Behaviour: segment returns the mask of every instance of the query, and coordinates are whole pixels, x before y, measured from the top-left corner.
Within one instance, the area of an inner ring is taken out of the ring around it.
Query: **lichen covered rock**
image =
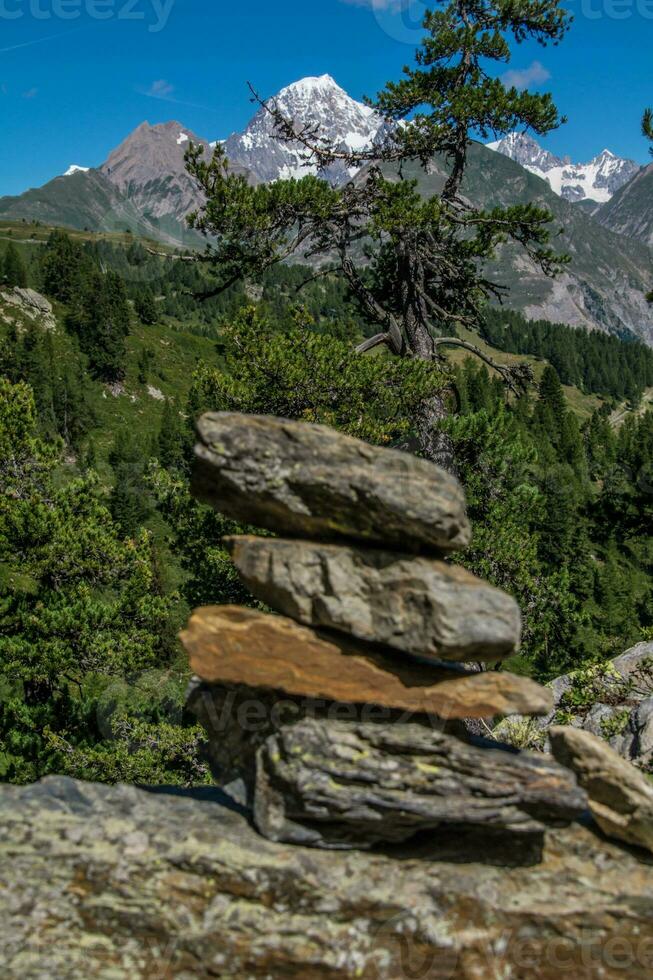
[[[542,833],[548,825],[567,823],[583,814],[588,802],[570,772],[542,754],[521,753],[467,743],[451,735],[414,723],[385,725],[306,718],[268,738],[259,751],[254,809],[257,827],[271,840],[331,848],[369,847],[382,842],[403,842],[426,830],[435,838],[442,825],[471,825],[515,835]]]
[[[398,980],[410,976],[433,980],[625,980],[649,980],[653,972],[653,873],[649,862],[579,825],[547,832],[543,841],[492,836],[485,831],[456,830],[413,846],[394,846],[391,852],[326,852],[273,843],[261,838],[242,815],[226,807],[215,790],[149,793],[134,787],[97,786],[56,778],[31,787],[0,786],[0,974],[7,980],[204,980],[213,976],[231,980],[355,980]]]

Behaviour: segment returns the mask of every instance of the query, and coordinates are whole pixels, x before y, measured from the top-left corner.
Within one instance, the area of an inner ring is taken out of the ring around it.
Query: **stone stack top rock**
[[[412,552],[451,552],[468,546],[471,536],[463,490],[455,478],[431,462],[391,449],[376,447],[323,426],[270,417],[208,412],[199,421],[193,491],[196,496],[233,519],[294,537],[313,539],[346,539]]]

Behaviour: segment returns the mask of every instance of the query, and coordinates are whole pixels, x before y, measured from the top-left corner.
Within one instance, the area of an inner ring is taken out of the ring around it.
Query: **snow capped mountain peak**
[[[269,101],[299,126],[307,125],[318,126],[322,135],[345,150],[360,151],[374,144],[386,130],[386,123],[369,107],[351,98],[329,74],[318,76],[309,76],[287,86]],[[303,147],[280,142],[276,136],[274,122],[265,109],[261,107],[243,133],[232,135],[224,144],[227,157],[231,162],[247,168],[254,178],[265,182],[293,177],[300,178],[316,171],[315,167],[306,167]],[[324,176],[333,184],[341,184],[352,178],[355,171],[339,164],[330,168]]]
[[[66,177],[71,176],[75,174],[80,172],[84,173],[88,172],[90,168],[76,165],[71,165],[62,176]]]
[[[336,82],[330,74],[324,74],[320,76],[308,76],[292,83],[280,90],[276,98],[281,99],[289,94],[312,95],[316,92],[328,92],[332,90],[337,90],[346,94]]]
[[[639,169],[639,165],[631,160],[620,158],[608,149],[604,149],[588,163],[573,163],[569,155],[561,158],[544,149],[530,135],[513,132],[501,139],[487,144],[489,148],[512,159],[534,174],[546,180],[558,195],[572,202],[588,199],[603,203],[608,201],[618,189],[630,180]]]

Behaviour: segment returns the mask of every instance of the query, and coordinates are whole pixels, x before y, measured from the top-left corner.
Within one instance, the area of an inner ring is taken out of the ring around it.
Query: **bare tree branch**
[[[533,372],[531,366],[523,362],[515,365],[501,365],[474,344],[455,337],[435,337],[434,341],[435,349],[445,346],[451,346],[463,349],[476,356],[499,374],[510,389],[516,394],[522,393],[533,380]]]

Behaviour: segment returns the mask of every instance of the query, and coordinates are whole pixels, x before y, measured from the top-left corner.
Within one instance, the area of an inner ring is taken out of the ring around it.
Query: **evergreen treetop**
[[[18,287],[25,288],[27,285],[27,270],[24,262],[17,248],[13,242],[10,242],[6,250],[3,263],[0,266],[0,276],[6,285],[10,287]]]

